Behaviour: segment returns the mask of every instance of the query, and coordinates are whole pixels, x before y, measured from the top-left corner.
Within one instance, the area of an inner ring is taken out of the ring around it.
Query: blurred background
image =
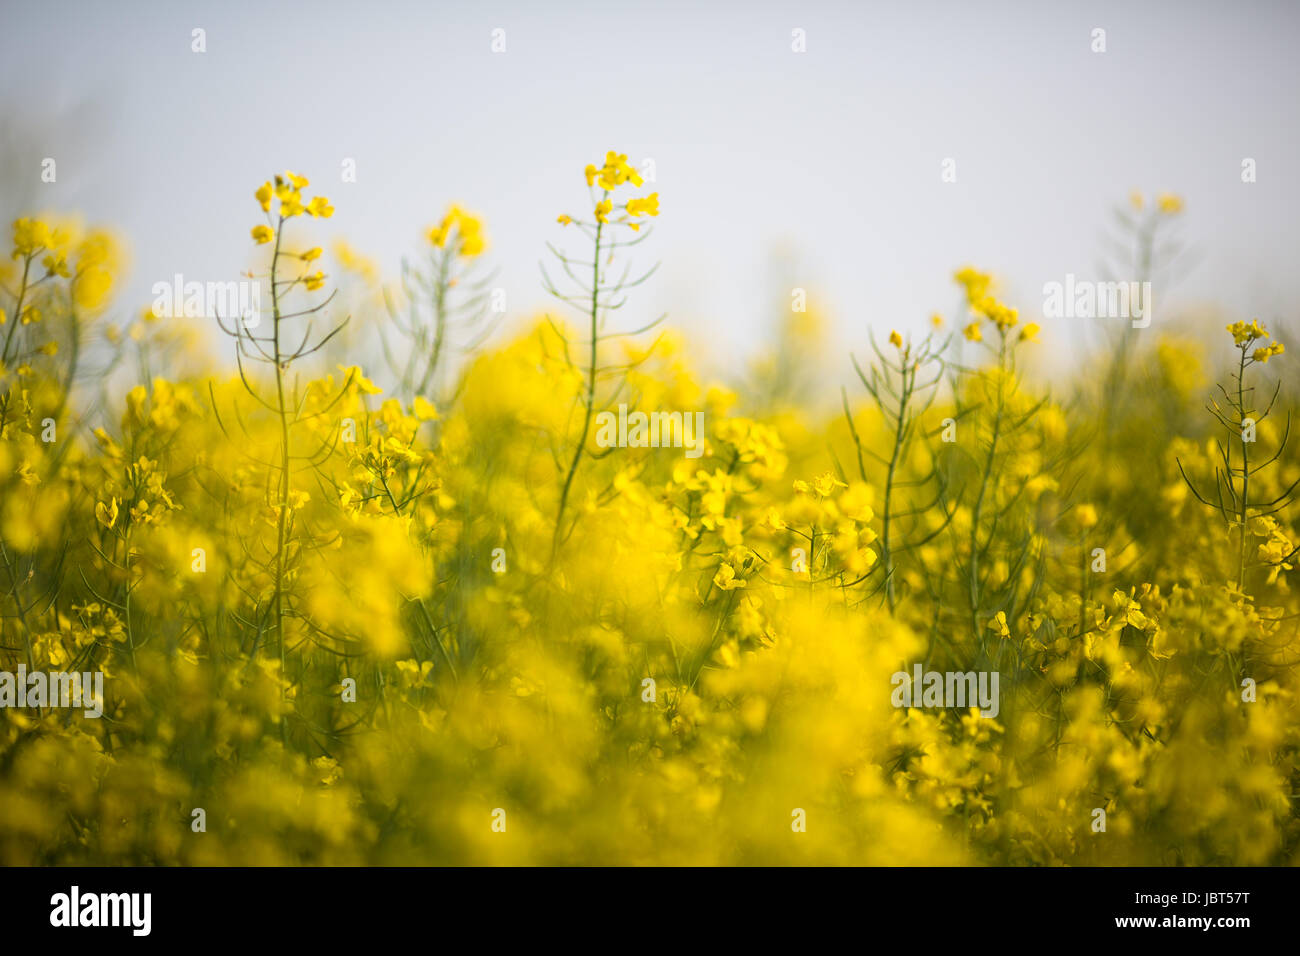
[[[1041,313],[1044,282],[1100,277],[1115,214],[1133,191],[1178,193],[1186,204],[1177,224],[1185,250],[1174,280],[1156,288],[1156,330],[1258,316],[1268,324],[1294,318],[1300,285],[1294,259],[1300,244],[1300,64],[1295,55],[1300,6],[1289,2],[855,3],[813,2],[624,3],[268,2],[2,2],[0,42],[4,121],[0,150],[4,213],[76,211],[125,235],[132,271],[117,305],[124,314],[148,306],[154,281],[232,279],[255,261],[248,230],[262,219],[251,192],[277,170],[298,170],[337,207],[333,220],[311,223],[315,245],[340,236],[391,279],[453,200],[484,215],[512,321],[550,307],[538,278],[547,240],[564,240],[556,215],[587,211],[582,168],[614,147],[638,165],[652,159],[663,212],[640,258],[662,270],[635,299],[628,327],[668,310],[670,325],[710,347],[700,362],[740,363],[772,338],[794,286],[805,287],[826,324],[828,379],[847,380],[847,350],[863,351],[867,330],[925,330],[934,311],[952,317],[959,297],[950,274],[968,262],[1000,276],[1005,299],[1031,321]],[[1065,366],[1077,360],[1089,338],[1079,320],[1044,320],[1042,361]],[[1242,183],[1242,159],[1256,160],[1257,182]],[[57,182],[40,180],[45,157],[56,160]],[[356,182],[342,182],[344,161],[355,160]],[[205,53],[192,51],[194,29],[204,30]],[[793,52],[794,30],[803,30],[807,52]],[[1096,28],[1105,30],[1105,52],[1094,52]],[[947,158],[957,181],[941,181]]]

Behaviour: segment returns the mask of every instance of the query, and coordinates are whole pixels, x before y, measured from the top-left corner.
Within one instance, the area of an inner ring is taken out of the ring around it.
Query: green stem
[[[286,665],[284,622],[284,584],[287,560],[287,530],[290,457],[289,442],[289,427],[285,397],[284,376],[286,362],[281,352],[280,332],[281,314],[277,277],[284,220],[281,214],[277,226],[270,276],[273,311],[273,353],[277,394],[277,411],[280,428],[280,475],[279,479],[275,582],[273,600],[275,627],[279,648],[280,670],[279,674],[281,700],[283,705],[285,695]],[[282,741],[286,732],[282,716],[280,726]]]
[[[989,450],[976,499],[972,509],[970,540],[970,558],[968,584],[973,634],[978,645],[983,648],[984,644],[979,626],[978,615],[981,600],[979,584],[979,527],[982,514],[982,508],[992,471],[999,441],[1004,407],[1004,381],[1006,369],[1006,346],[1005,333],[1003,333],[999,354],[999,369],[996,408]]]
[[[895,568],[891,546],[891,504],[895,475],[904,440],[905,418],[916,371],[909,377],[906,364],[901,367],[900,397],[894,445],[887,471],[884,494],[884,507],[881,543],[884,561],[885,585],[887,604],[892,615],[896,605],[896,596],[894,582],[894,572]]]
[[[585,446],[594,412],[595,387],[597,368],[599,302],[599,267],[603,224],[598,221],[596,225],[590,320],[590,350],[586,392],[585,411],[582,430],[566,475],[559,502],[552,546],[552,562],[557,551],[562,529],[562,523],[573,480]],[[607,191],[602,197],[602,201],[608,196]]]
[[[424,601],[423,597],[417,597],[415,602],[421,610],[423,618],[441,653],[455,681],[459,680],[454,664],[441,638]],[[381,474],[380,481],[385,493],[394,509],[395,515],[401,517],[401,509],[387,482],[386,478]]]
[[[7,367],[11,345],[21,318],[23,304],[28,288],[28,281],[30,265],[35,253],[26,258],[24,265],[22,279],[18,295],[16,299],[15,311],[10,321],[10,327],[6,335],[3,351],[0,355],[0,366]],[[4,394],[4,406],[0,413],[0,434],[2,434],[8,418],[8,413],[11,403],[12,388]]]
[[[1249,467],[1248,444],[1243,433],[1242,438],[1243,459],[1242,466],[1243,485],[1241,494],[1239,538],[1239,554],[1237,587],[1239,591],[1243,589],[1246,563],[1246,543],[1249,500]],[[1244,370],[1246,366],[1246,354],[1248,345],[1242,345],[1238,376],[1238,410],[1243,419],[1247,416],[1244,404]]]
[[[427,396],[426,391],[431,380],[434,380],[444,342],[446,322],[446,302],[451,254],[444,250],[440,258],[438,274],[434,291],[434,307],[435,335],[428,364],[419,384],[416,394]]]
[[[7,334],[3,351],[0,355],[0,363],[7,363],[9,359],[9,351],[18,326],[20,324],[23,304],[28,287],[28,282],[30,266],[35,253],[25,259],[21,284],[15,307],[15,312],[12,318],[12,324]]]

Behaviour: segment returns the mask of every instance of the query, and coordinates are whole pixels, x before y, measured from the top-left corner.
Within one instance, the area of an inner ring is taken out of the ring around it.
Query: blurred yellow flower
[[[1285,350],[1283,343],[1276,341],[1267,346],[1256,349],[1252,354],[1253,360],[1266,364],[1271,357],[1282,354]]]
[[[659,216],[658,193],[652,193],[648,197],[629,200],[626,205],[626,209],[629,214],[635,216]]]
[[[1157,198],[1157,202],[1160,212],[1169,215],[1178,214],[1183,210],[1184,206],[1182,198],[1173,193],[1162,193]]]
[[[330,218],[334,212],[334,208],[325,197],[318,196],[311,199],[306,208],[307,213],[312,216],[322,218]]]
[[[449,241],[453,242],[452,253],[465,258],[471,258],[481,254],[488,248],[481,218],[452,203],[440,223],[429,231],[428,238],[433,245],[439,248],[445,248]]]
[[[413,412],[417,418],[423,421],[435,420],[439,417],[436,409],[433,404],[421,396],[415,396],[413,403]]]

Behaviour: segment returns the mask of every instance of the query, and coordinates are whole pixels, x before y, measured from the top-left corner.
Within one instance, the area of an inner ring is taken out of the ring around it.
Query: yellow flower
[[[307,290],[314,291],[322,287],[325,280],[324,274],[318,270],[313,274],[304,277],[304,283]]]
[[[479,217],[465,210],[457,204],[452,204],[438,226],[431,229],[428,235],[431,242],[438,248],[445,248],[453,233],[456,237],[453,252],[468,259],[480,254],[488,247],[482,221]]]
[[[275,180],[274,193],[280,201],[279,215],[285,218],[291,218],[302,214],[305,210],[301,200],[300,186],[293,185],[283,177],[276,175]],[[306,182],[303,178],[291,173],[287,174],[293,182]]]
[[[1003,304],[991,296],[987,296],[972,305],[975,310],[985,315],[998,326],[999,330],[1004,332],[1018,322],[1018,311]]]
[[[1256,319],[1248,324],[1243,321],[1238,321],[1225,327],[1232,335],[1235,343],[1238,347],[1249,345],[1254,339],[1269,338],[1269,333]]]
[[[713,582],[720,590],[728,591],[746,587],[747,583],[744,579],[738,578],[730,564],[722,563],[715,575]]]
[[[1285,349],[1283,343],[1276,341],[1269,345],[1255,350],[1253,354],[1253,359],[1266,364],[1271,356],[1282,354]]]
[[[1098,517],[1096,509],[1094,505],[1085,503],[1077,506],[1075,514],[1076,520],[1081,528],[1086,529],[1094,527],[1098,522]]]
[[[612,210],[612,201],[607,199],[600,202],[595,208],[595,217],[599,223],[607,223],[609,214]]]
[[[416,417],[422,421],[435,420],[439,418],[438,412],[432,403],[421,396],[415,396],[412,408]]]
[[[1036,323],[1027,323],[1022,329],[1019,338],[1022,341],[1038,342],[1037,337],[1040,331],[1040,326]]]
[[[999,611],[986,625],[987,629],[992,630],[1005,640],[1011,637],[1006,617],[1005,612]]]
[[[486,248],[486,238],[483,234],[480,220],[465,215],[460,222],[460,235],[459,254],[463,257],[470,258],[480,255]]]
[[[776,507],[769,506],[766,510],[763,519],[764,526],[774,531],[784,530],[787,526],[779,511]]]
[[[267,244],[274,240],[274,231],[268,226],[263,224],[252,227],[251,234],[252,238],[259,244]]]
[[[968,302],[973,304],[984,298],[992,284],[992,277],[988,274],[980,272],[971,267],[965,267],[956,273],[954,277],[958,283],[962,285],[966,291]]]
[[[639,173],[628,163],[626,154],[619,154],[613,151],[608,151],[602,168],[598,170],[590,164],[586,168],[585,173],[589,187],[596,183],[606,192],[611,191],[625,182],[629,182],[638,187],[643,186],[643,180]]]
[[[1183,209],[1184,204],[1182,198],[1173,193],[1162,193],[1157,198],[1157,202],[1160,212],[1169,215],[1174,215],[1180,213]]]
[[[601,169],[596,181],[601,188],[606,191],[613,190],[621,181],[617,167],[610,167],[608,164]]]
[[[344,373],[345,379],[349,379],[365,394],[379,394],[384,390],[377,386],[364,375],[358,366],[345,367],[339,364],[338,369]]]
[[[975,342],[981,342],[983,339],[982,332],[978,320],[967,325],[963,332],[966,339]]]
[[[312,760],[311,764],[315,771],[322,786],[329,787],[338,782],[343,776],[343,771],[336,759],[325,756],[321,756]],[[430,662],[423,662],[426,668],[431,666]]]
[[[888,341],[897,348],[902,348],[903,340],[899,332],[892,330]]]
[[[61,253],[56,254],[52,253],[43,257],[43,263],[49,275],[57,275],[64,278],[69,278],[70,274],[65,254]]]
[[[637,216],[642,215],[659,216],[658,201],[658,193],[652,193],[648,197],[629,200],[626,206],[627,212],[631,215]]]
[[[109,503],[98,502],[95,507],[95,512],[96,518],[105,528],[112,528],[118,518],[119,512],[118,500],[114,496]]]
[[[328,199],[322,196],[317,196],[312,199],[306,208],[306,212],[313,217],[328,218],[332,216],[334,209],[329,203]]]
[[[848,486],[837,478],[833,473],[828,472],[814,479],[812,486],[814,491],[820,496],[825,497],[832,495],[836,488],[847,488]]]
[[[50,247],[52,242],[50,228],[42,221],[29,218],[20,218],[13,223],[14,250],[12,258],[17,259],[23,256],[31,255],[41,249]]]
[[[936,313],[931,316],[930,321],[932,327],[937,329],[943,326],[944,320],[941,314]]]
[[[318,247],[314,247],[301,254],[302,259],[307,262],[311,262],[322,256],[322,250]]]
[[[255,191],[255,196],[264,212],[269,212],[273,192],[271,183],[267,181]]]
[[[557,219],[557,222],[563,225],[567,225],[573,222],[572,218],[565,214],[561,214]]]

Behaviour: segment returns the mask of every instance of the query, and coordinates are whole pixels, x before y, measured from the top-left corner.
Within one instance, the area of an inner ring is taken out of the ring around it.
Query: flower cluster
[[[487,241],[481,218],[467,211],[458,205],[452,203],[438,225],[430,229],[427,235],[428,240],[439,249],[447,249],[455,255],[468,259],[481,255],[487,248]]]
[[[624,184],[639,188],[644,185],[644,180],[638,170],[629,163],[627,155],[608,150],[603,166],[599,167],[588,163],[584,172],[587,185],[600,191],[600,197],[594,208],[595,222],[602,225],[613,222],[626,225],[634,231],[639,231],[643,218],[659,216],[659,200],[657,191],[644,197],[630,198],[617,207],[611,194]],[[556,219],[563,225],[568,225],[576,221],[566,213]],[[610,220],[616,209],[622,209],[624,215],[617,219]]]
[[[965,339],[975,342],[983,342],[983,331],[980,323],[981,319],[992,323],[1001,339],[1005,340],[1008,331],[1018,324],[1019,318],[1018,310],[1005,305],[991,293],[992,277],[971,267],[966,267],[956,272],[954,278],[964,289],[968,307],[977,318],[963,329]],[[1041,328],[1035,323],[1028,323],[1020,331],[1018,341],[1036,341]]]
[[[286,220],[304,215],[320,218],[331,218],[335,209],[323,195],[306,200],[301,191],[310,185],[308,178],[287,170],[283,175],[276,175],[273,181],[267,181],[255,191],[254,195],[264,213],[271,214],[273,200],[279,203],[275,213],[281,225]],[[274,242],[276,231],[270,224],[259,224],[251,230],[252,238],[259,244]]]
[[[1231,334],[1235,345],[1245,353],[1249,351],[1252,361],[1267,363],[1271,357],[1282,354],[1285,350],[1283,343],[1277,341],[1253,348],[1254,343],[1262,339],[1270,338],[1270,334],[1256,319],[1248,323],[1239,320],[1227,326],[1226,330]]]

